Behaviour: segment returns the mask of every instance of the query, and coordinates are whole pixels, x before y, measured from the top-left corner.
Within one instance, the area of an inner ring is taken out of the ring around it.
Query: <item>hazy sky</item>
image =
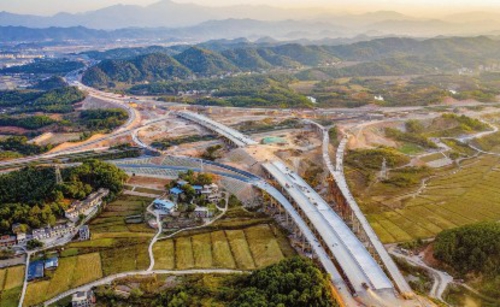
[[[500,0],[384,0],[275,0],[271,1],[267,0],[173,0],[177,2],[193,2],[205,5],[215,5],[220,6],[242,4],[264,4],[276,6],[298,6],[307,7],[330,6],[342,11],[381,10],[398,10],[408,13],[417,12],[421,15],[427,10],[434,12],[439,11],[445,13],[449,12],[481,9],[482,10],[500,10]],[[157,0],[0,0],[0,11],[5,11],[19,13],[27,13],[41,15],[48,15],[63,11],[66,12],[81,12],[100,8],[120,3],[127,4],[147,5],[159,1]]]

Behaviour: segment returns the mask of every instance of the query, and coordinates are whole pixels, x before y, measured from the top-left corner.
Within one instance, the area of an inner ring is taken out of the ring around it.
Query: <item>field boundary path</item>
[[[158,230],[154,237],[152,239],[148,247],[148,252],[150,260],[150,265],[147,271],[152,271],[154,267],[155,263],[154,253],[153,252],[153,248],[154,244],[158,241],[159,236],[163,233],[163,228],[160,216],[157,212],[151,209],[154,206],[152,202],[147,208],[147,212],[148,212],[154,216],[155,216],[156,222],[158,226]]]

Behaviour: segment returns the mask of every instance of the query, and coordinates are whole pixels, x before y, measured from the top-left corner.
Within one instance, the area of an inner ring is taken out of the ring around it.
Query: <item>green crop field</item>
[[[288,241],[279,230],[267,224],[263,224],[244,228],[240,230],[222,230],[197,234],[159,241],[154,245],[155,263],[155,269],[176,269],[180,270],[198,268],[220,268],[249,270],[262,267],[276,263],[285,258],[295,254]]]
[[[148,244],[134,244],[134,245],[122,247],[102,250],[100,253],[102,261],[102,267],[103,275],[106,276],[122,272],[124,272],[147,269],[149,265]]]
[[[175,252],[173,240],[165,240],[159,241],[153,246],[153,252],[155,256],[155,264],[154,269],[158,269],[173,270],[175,267]]]
[[[192,246],[191,237],[182,237],[175,239],[176,265],[176,269],[181,270],[189,269],[194,267],[194,260]]]
[[[479,158],[463,163],[460,169],[450,169],[437,173],[437,177],[429,179],[425,188],[420,194],[404,199],[402,207],[391,209],[379,207],[378,213],[372,204],[368,218],[376,232],[384,243],[406,241],[418,238],[425,238],[432,237],[443,230],[480,221],[496,221],[500,219],[500,157],[492,156],[480,156]]]
[[[7,268],[3,269],[0,269],[0,307],[17,307],[18,303],[22,289],[24,278],[25,266],[15,266]]]
[[[154,233],[153,229],[149,228],[143,223],[145,225],[139,224],[128,224],[124,221],[127,216],[133,216],[143,214],[148,206],[152,201],[154,199],[137,196],[121,195],[117,200],[107,205],[106,207],[100,215],[90,223],[90,228],[92,233],[126,233],[128,232],[133,233],[138,232]],[[140,225],[145,227],[137,227]]]
[[[5,279],[3,285],[3,290],[9,290],[18,287],[22,285],[24,280],[25,267],[23,266],[16,266],[5,269]]]

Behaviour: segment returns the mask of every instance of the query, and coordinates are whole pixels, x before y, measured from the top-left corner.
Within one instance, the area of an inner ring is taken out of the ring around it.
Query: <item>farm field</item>
[[[107,205],[99,215],[90,224],[91,240],[71,243],[61,252],[58,269],[48,275],[51,279],[29,283],[24,305],[29,306],[37,304],[53,297],[60,293],[109,275],[122,272],[146,269],[149,265],[149,257],[147,253],[148,243],[154,234],[154,230],[148,227],[145,219],[140,223],[127,223],[127,219],[133,218],[134,220],[142,218],[146,208],[153,199],[138,196],[120,195],[117,200]]]
[[[142,187],[136,187],[133,191],[141,193],[152,194],[152,195],[156,195],[161,196],[159,195],[165,194],[165,192],[164,190],[160,190],[148,188]]]
[[[437,173],[437,177],[430,179],[423,190],[419,194],[402,200],[403,206],[391,209],[380,207],[379,213],[371,206],[367,216],[374,229],[384,243],[407,241],[418,238],[427,238],[432,237],[443,230],[481,221],[494,221],[500,219],[500,157],[483,155],[476,159],[466,161],[462,164],[460,169],[453,169]]]
[[[154,247],[155,257],[155,269],[176,269],[180,270],[198,268],[221,268],[247,270],[268,266],[295,254],[288,241],[275,234],[271,225],[261,224],[236,230],[221,230],[163,240],[156,243]]]
[[[146,268],[149,264],[149,259],[147,255],[147,245],[149,241],[154,234],[154,230],[147,226],[145,220],[141,223],[137,224],[131,224],[126,222],[126,217],[140,216],[144,214],[146,208],[153,199],[143,197],[122,195],[115,201],[107,205],[106,209],[99,215],[99,217],[91,222],[90,227],[92,238],[90,241],[74,243],[71,246],[79,248],[99,248],[102,261],[103,273],[105,276],[120,272]]]
[[[59,258],[59,267],[53,272],[46,275],[50,277],[50,280],[45,280],[32,282],[28,285],[24,306],[32,306],[38,304],[59,294],[70,289],[80,286],[101,278],[103,275],[101,265],[101,256],[97,253],[91,253],[93,254],[88,254],[64,258]]]
[[[135,226],[140,224],[127,224],[125,218],[142,214],[146,211],[147,206],[151,203],[153,199],[139,196],[120,195],[117,200],[107,205],[101,214],[89,224],[92,233],[104,233],[108,234],[113,233],[126,233],[130,232],[133,233],[140,232],[138,233],[147,232],[154,233],[154,230],[148,228],[140,229],[138,232]]]
[[[107,205],[101,214],[90,223],[91,241],[74,242],[68,245],[64,253],[67,256],[97,252],[99,253],[102,260],[102,271],[105,276],[125,271],[130,271],[145,268],[149,265],[149,259],[147,255],[147,245],[154,234],[154,230],[148,227],[145,218],[141,223],[135,224],[127,223],[127,217],[142,217],[146,207],[149,205],[152,199],[143,197],[126,195],[121,195],[117,200]]]
[[[18,303],[22,289],[23,282],[24,278],[25,266],[15,266],[7,268],[3,269],[0,269],[0,307],[14,307],[18,305]]]

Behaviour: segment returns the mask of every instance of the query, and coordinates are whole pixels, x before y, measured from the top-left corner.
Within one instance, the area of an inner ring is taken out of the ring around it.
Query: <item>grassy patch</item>
[[[423,152],[423,149],[419,146],[415,144],[411,143],[405,143],[400,147],[399,146],[398,151],[404,154],[411,155],[415,155]]]
[[[22,285],[21,287],[17,287],[12,289],[2,291],[0,294],[0,307],[17,307],[18,305],[22,290]]]
[[[76,265],[73,272],[72,281],[72,287],[77,287],[88,283],[98,279],[102,277],[102,272],[100,255],[97,253],[91,253],[93,254],[88,254],[77,257]]]
[[[5,282],[3,288],[3,290],[9,290],[23,285],[24,278],[25,274],[25,267],[23,266],[17,266],[13,267],[9,267],[6,271]]]
[[[98,238],[100,239],[95,239],[87,241],[75,242],[70,244],[71,249],[72,248],[93,248],[112,247],[115,243],[115,239],[111,238]]]
[[[446,157],[443,154],[439,153],[434,153],[432,154],[423,156],[418,159],[420,160],[427,163],[430,162],[443,159]]]
[[[7,270],[8,269],[1,269],[0,272],[0,291],[2,291],[4,287],[5,281]]]

